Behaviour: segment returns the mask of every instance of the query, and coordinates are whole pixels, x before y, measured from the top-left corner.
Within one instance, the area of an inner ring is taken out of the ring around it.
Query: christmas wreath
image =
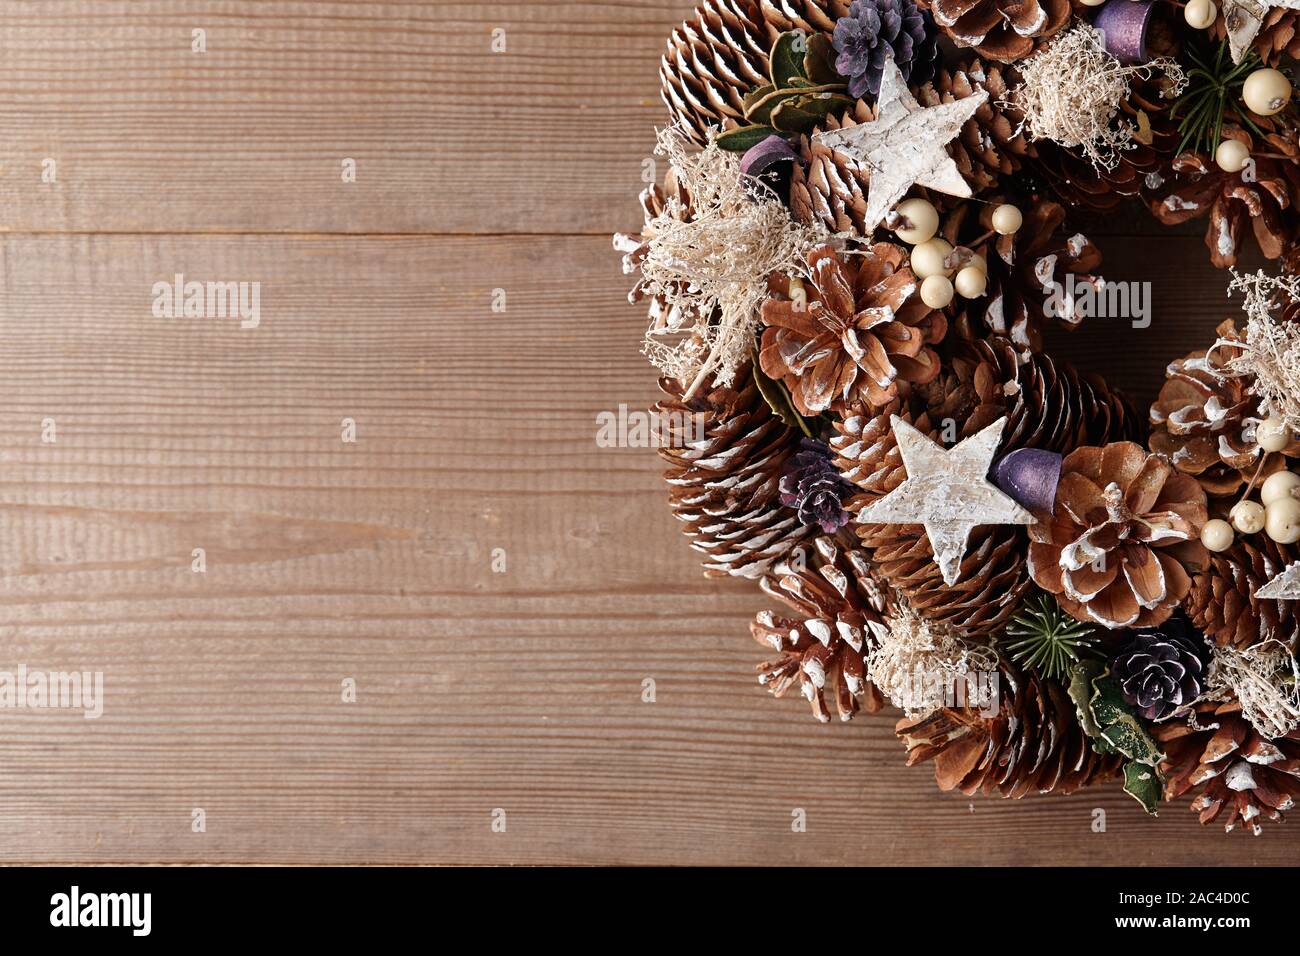
[[[667,174],[644,192],[642,232],[614,239],[651,317],[643,351],[662,375],[659,417],[671,506],[709,574],[754,579],[778,607],[758,613],[750,629],[770,658],[758,665],[759,683],[778,697],[797,689],[821,722],[894,704],[908,764],[931,761],[940,788],[1016,797],[1118,780],[1148,811],[1185,796],[1201,820],[1259,832],[1263,819],[1280,820],[1300,791],[1300,619],[1300,215],[1300,126],[1287,69],[1300,50],[1300,1],[1017,0],[707,0],[670,37],[660,77],[670,116],[658,139]],[[1140,417],[1113,387],[1043,351],[1046,324],[1078,325],[1088,300],[1115,293],[1098,274],[1099,249],[1066,226],[1067,210],[1108,210],[1131,198],[1167,225],[1206,217],[1208,255],[1243,310],[1210,340],[1179,346],[1148,416]],[[1241,245],[1252,240],[1273,268],[1245,275],[1234,270]]]

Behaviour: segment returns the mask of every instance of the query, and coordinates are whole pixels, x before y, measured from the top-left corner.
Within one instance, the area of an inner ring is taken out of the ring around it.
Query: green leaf
[[[1096,747],[1103,752],[1121,753],[1133,761],[1154,767],[1163,757],[1158,744],[1134,711],[1122,698],[1118,682],[1111,678],[1108,670],[1102,677],[1092,679],[1093,694],[1089,704],[1092,717],[1101,730]]]
[[[807,52],[804,59],[804,75],[815,83],[844,85],[844,78],[833,68],[836,54],[830,37],[823,33],[817,33],[810,37],[807,43]]]
[[[796,30],[781,34],[774,43],[770,55],[770,74],[773,85],[780,89],[788,86],[791,78],[804,76],[803,63],[807,50],[807,40],[804,31]]]
[[[1092,684],[1093,679],[1105,673],[1105,667],[1100,661],[1086,660],[1077,663],[1071,668],[1068,692],[1076,707],[1078,718],[1085,733],[1091,738],[1100,737],[1101,729],[1094,719],[1089,705],[1093,693]]]
[[[742,101],[744,113],[747,117],[753,107],[765,97],[776,91],[776,88],[771,83],[752,90],[744,96]]]
[[[716,143],[722,149],[733,152],[745,152],[756,144],[773,135],[781,135],[776,129],[765,125],[757,125],[736,128],[716,136]]]
[[[803,96],[804,91],[797,89],[774,89],[770,87],[763,87],[772,91],[746,105],[745,110],[745,116],[751,123],[764,124],[770,124],[772,111],[783,102]]]
[[[812,437],[813,433],[806,420],[795,410],[787,389],[783,382],[770,378],[762,371],[756,349],[751,361],[754,380],[759,392],[775,415],[791,428],[797,428],[808,437]]]
[[[833,111],[852,104],[852,100],[842,95],[823,92],[818,92],[783,101],[772,111],[770,122],[776,129],[793,133],[809,133]]]
[[[1124,791],[1135,798],[1149,815],[1156,816],[1163,790],[1162,780],[1158,772],[1154,767],[1141,763],[1131,761],[1124,766]]]

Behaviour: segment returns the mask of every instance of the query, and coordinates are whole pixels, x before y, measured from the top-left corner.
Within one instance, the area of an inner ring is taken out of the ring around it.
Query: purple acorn
[[[783,505],[795,509],[801,522],[806,525],[818,524],[825,534],[832,534],[848,523],[851,515],[842,508],[842,500],[854,491],[854,486],[842,478],[832,462],[830,449],[822,443],[805,437],[801,442],[799,451],[787,461],[779,482],[780,499]]]
[[[833,29],[832,44],[838,55],[834,64],[837,72],[848,80],[848,93],[855,98],[878,95],[886,60],[891,54],[905,81],[912,86],[924,84],[933,77],[937,52],[937,34],[928,13],[920,9],[910,0],[854,0],[847,15],[838,20]]]

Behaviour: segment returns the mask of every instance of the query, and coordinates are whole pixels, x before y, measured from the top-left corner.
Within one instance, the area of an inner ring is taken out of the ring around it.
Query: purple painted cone
[[[1108,0],[1096,16],[1092,26],[1103,32],[1104,49],[1126,66],[1150,61],[1145,42],[1147,32],[1155,5],[1153,0]]]
[[[1062,456],[1054,452],[1037,449],[1018,449],[1008,454],[999,461],[994,470],[994,480],[1003,491],[1028,510],[1036,514],[1053,514],[1055,507],[1055,497],[1061,474]]]
[[[741,169],[744,174],[754,177],[758,177],[770,170],[775,164],[785,161],[798,162],[799,156],[783,137],[772,135],[759,142],[744,153],[741,160]]]

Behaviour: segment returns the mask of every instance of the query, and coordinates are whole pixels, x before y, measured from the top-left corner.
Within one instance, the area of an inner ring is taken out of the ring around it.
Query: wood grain
[[[12,233],[0,238],[0,640],[0,667],[104,672],[105,713],[0,710],[0,862],[631,863],[1283,863],[1295,860],[1297,830],[1272,826],[1260,840],[1200,828],[1181,805],[1150,821],[1116,789],[1011,802],[938,794],[927,768],[905,768],[887,716],[821,727],[800,700],[771,701],[756,684],[748,618],[767,603],[752,585],[704,580],[668,513],[653,451],[596,447],[596,413],[653,401],[653,375],[636,352],[642,324],[603,234],[636,225],[632,192],[655,119],[654,57],[685,4],[536,3],[509,7],[509,60],[483,55],[498,6],[449,4],[233,2],[187,3],[10,2],[0,9],[0,208]],[[1150,330],[1096,322],[1062,342],[1062,349],[1139,392],[1220,318],[1223,277],[1207,267],[1197,238],[1108,240],[1108,262],[1134,277],[1150,269],[1158,312]],[[151,286],[179,272],[194,280],[262,282],[262,323],[154,317]],[[30,183],[46,151],[61,156],[58,188],[42,193]],[[203,66],[188,58],[189,27],[213,23]],[[336,157],[363,151],[358,184],[338,183]],[[481,134],[484,115],[511,131],[502,143]],[[1094,807],[1107,811],[1107,832],[1091,832]],[[343,418],[356,421],[356,444],[341,441]],[[791,832],[793,810],[806,811],[807,833]],[[193,809],[206,811],[206,833],[191,832]],[[643,679],[656,680],[656,702],[641,702]],[[344,679],[356,680],[357,702],[341,701]],[[492,810],[506,810],[506,832],[492,832]],[[192,572],[193,549],[205,549],[207,571]]]

